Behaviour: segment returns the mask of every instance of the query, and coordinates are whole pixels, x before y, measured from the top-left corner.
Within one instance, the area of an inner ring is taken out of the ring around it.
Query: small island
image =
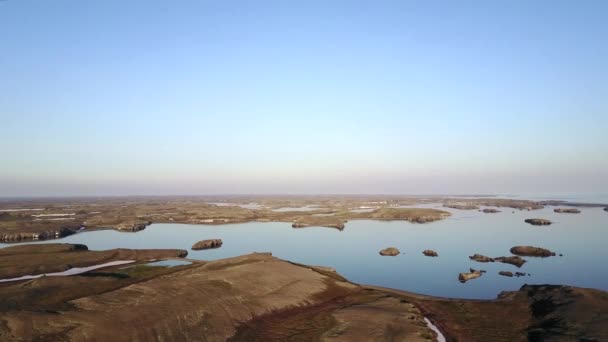
[[[292,228],[320,227],[335,228],[339,230],[343,230],[345,226],[345,220],[334,216],[312,216],[310,215],[297,218],[292,224]]]
[[[522,256],[545,257],[555,256],[557,254],[545,248],[530,246],[515,246],[510,249],[510,252],[515,255]]]
[[[575,208],[558,208],[554,209],[554,212],[559,213],[566,213],[577,214],[582,212],[579,209]]]
[[[400,254],[400,252],[397,248],[393,247],[389,247],[380,251],[379,254],[383,256],[395,256],[399,254]]]
[[[364,218],[368,218],[378,220],[403,220],[415,223],[425,223],[440,220],[450,216],[450,213],[445,211],[427,208],[392,208],[384,207],[367,214],[369,215],[360,215]],[[359,213],[363,214],[367,213]]]
[[[475,254],[471,256],[469,256],[469,259],[479,262],[485,263],[490,262],[494,262],[494,258],[493,258],[479,254]]]
[[[432,257],[438,257],[438,253],[436,251],[427,249],[422,252],[425,256]]]
[[[533,225],[540,225],[538,226],[547,225],[551,225],[552,223],[550,220],[537,218],[534,218],[530,219],[526,219],[525,222],[530,224]]]
[[[518,267],[518,268],[522,266],[526,261],[526,260],[518,256],[511,256],[505,257],[507,256],[504,256],[500,257],[494,258],[494,260],[500,262],[514,265]]]
[[[476,205],[470,204],[450,203],[446,203],[442,205],[444,206],[443,207],[455,209],[464,210],[475,210],[480,208]]]
[[[459,274],[458,278],[461,283],[464,283],[470,280],[481,277],[483,273],[487,272],[484,270],[477,270],[470,268],[470,272],[462,273]]]
[[[205,240],[202,240],[197,242],[192,246],[192,250],[197,250],[212,249],[221,247],[223,243],[221,239],[209,239]]]

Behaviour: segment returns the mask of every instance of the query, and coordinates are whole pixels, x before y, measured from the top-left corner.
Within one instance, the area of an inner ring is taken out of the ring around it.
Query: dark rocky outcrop
[[[400,252],[397,248],[393,247],[389,247],[385,249],[384,249],[379,252],[380,255],[385,256],[395,256],[399,254],[400,254]]]
[[[519,292],[526,292],[531,313],[535,321],[527,328],[528,341],[608,341],[608,330],[606,310],[606,304],[608,300],[606,293],[599,290],[575,288],[567,286],[549,285],[524,285]]]
[[[139,231],[143,230],[152,223],[150,222],[147,222],[143,223],[138,223],[133,225],[132,230],[133,231]]]
[[[534,225],[549,225],[553,223],[550,220],[537,218],[533,218],[531,219],[526,219],[525,222]]]
[[[448,341],[485,342],[525,342],[598,341],[608,341],[608,292],[600,290],[550,285],[525,285],[518,291],[503,292],[494,300],[468,300],[442,299],[423,297],[415,302],[440,330]]]
[[[480,277],[481,277],[481,275],[487,271],[483,270],[476,270],[471,268],[469,273],[460,273],[458,277],[458,278],[461,283],[465,283],[466,281]]]
[[[76,229],[67,227],[63,227],[55,230],[42,231],[36,232],[24,232],[12,233],[14,232],[0,234],[0,242],[16,242],[34,240],[46,240],[51,239],[62,238],[76,233]]]
[[[521,256],[547,257],[554,256],[557,254],[545,248],[530,246],[515,246],[510,249],[510,253]]]
[[[479,262],[494,262],[494,259],[490,257],[478,254],[474,254],[473,256],[469,256],[470,259]]]
[[[494,260],[500,262],[514,265],[518,267],[521,267],[526,261],[526,260],[518,256],[509,256],[507,257],[504,256],[500,257],[494,258]]]
[[[432,257],[437,257],[438,255],[438,253],[436,251],[427,249],[422,252],[425,256]]]
[[[201,250],[208,249],[217,248],[221,247],[223,243],[221,239],[208,239],[206,240],[202,240],[195,243],[192,247],[193,250]]]
[[[499,213],[500,211],[496,209],[491,208],[488,208],[481,210],[482,212],[487,213]]]
[[[517,277],[526,276],[526,273],[524,272],[515,272],[515,276]],[[528,276],[531,274],[527,274]]]
[[[124,223],[116,225],[115,229],[120,231],[133,232],[137,232],[143,230],[152,223],[149,221],[147,222],[126,223]]]
[[[498,272],[498,274],[504,276],[509,277],[513,277],[513,272],[507,271],[502,271]]]
[[[573,208],[558,208],[553,210],[555,211],[553,212],[560,213],[570,213],[577,214],[581,212],[579,209]]]

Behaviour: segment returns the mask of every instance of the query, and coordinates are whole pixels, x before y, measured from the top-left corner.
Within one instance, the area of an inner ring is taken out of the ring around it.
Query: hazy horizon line
[[[127,197],[236,197],[240,196],[245,197],[255,197],[300,196],[304,197],[313,196],[323,197],[340,196],[375,196],[398,197],[439,197],[443,196],[466,197],[496,197],[500,196],[509,197],[534,196],[578,195],[595,196],[608,196],[608,193],[570,192],[538,193],[289,193],[209,193],[187,194],[106,194],[74,195],[30,195],[4,196],[0,195],[0,199],[40,198],[81,198],[104,197],[126,198]]]

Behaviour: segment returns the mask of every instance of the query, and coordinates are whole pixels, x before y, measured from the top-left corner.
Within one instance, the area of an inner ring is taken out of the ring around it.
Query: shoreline
[[[404,220],[416,223],[426,223],[440,220],[452,215],[445,209],[474,210],[483,207],[506,208],[529,211],[554,206],[564,206],[578,208],[607,208],[608,204],[584,201],[552,200],[535,201],[531,199],[490,197],[400,196],[293,196],[262,197],[232,196],[190,197],[176,196],[81,198],[40,198],[27,201],[0,202],[0,242],[9,244],[33,241],[50,241],[76,233],[84,228],[87,232],[97,230],[138,231],[153,223],[172,223],[218,225],[254,222],[281,222],[290,223],[295,227],[325,227],[343,230],[348,221],[368,219],[382,221]],[[257,209],[247,208],[253,203],[259,205]],[[371,208],[363,213],[359,208]],[[438,204],[430,209],[430,204]],[[294,210],[281,210],[287,208]]]
[[[361,220],[384,221],[407,221],[412,223],[423,224],[441,220],[451,216],[449,212],[437,209],[423,208],[390,208],[394,212],[388,212],[386,217],[376,217],[370,214],[385,214],[380,208],[370,212],[352,212],[340,215],[324,216],[318,216],[317,210],[306,213],[296,211],[274,212],[288,217],[278,218],[269,218],[263,217],[244,219],[203,219],[194,221],[190,219],[149,221],[125,225],[107,226],[88,226],[84,223],[77,224],[78,228],[68,228],[64,227],[53,231],[45,231],[45,237],[41,238],[39,233],[25,232],[15,233],[16,238],[7,238],[11,235],[2,235],[0,229],[0,243],[14,244],[38,241],[53,241],[73,235],[92,231],[107,230],[115,230],[119,232],[136,233],[153,224],[185,224],[209,226],[219,226],[231,224],[240,224],[256,222],[275,222],[292,224],[292,228],[322,227],[343,230],[347,222]],[[49,223],[51,221],[37,221],[32,221]],[[222,208],[232,208],[229,206],[222,206]],[[397,215],[392,217],[389,215]]]
[[[152,328],[164,323],[168,328],[161,336],[190,336],[195,333],[231,341],[266,340],[272,337],[299,332],[311,339],[315,336],[340,336],[347,340],[360,336],[370,336],[369,340],[385,340],[387,336],[400,336],[402,340],[426,341],[430,338],[471,341],[525,341],[531,332],[540,336],[551,336],[557,330],[564,336],[593,337],[600,341],[605,336],[608,325],[597,324],[607,319],[605,310],[608,300],[605,291],[558,285],[524,285],[519,290],[502,293],[494,300],[476,300],[436,297],[385,287],[352,283],[330,268],[296,263],[275,257],[268,253],[257,253],[172,267],[146,267],[150,260],[184,259],[185,254],[177,250],[121,250],[100,252],[89,251],[85,245],[47,244],[36,249],[26,245],[13,247],[4,257],[13,255],[16,263],[35,263],[31,258],[48,252],[47,264],[69,256],[69,263],[100,260],[116,264],[86,276],[81,274],[59,277],[41,277],[1,284],[0,295],[16,299],[4,302],[0,307],[0,316],[13,322],[34,322],[34,329],[24,339],[48,336],[62,336],[69,340],[81,336],[104,336],[109,339],[133,331],[133,322],[138,322],[136,330],[143,334],[160,333]],[[113,259],[124,262],[126,256],[132,256],[142,267],[122,267]],[[201,322],[207,322],[214,319],[213,330],[198,331]],[[0,328],[0,335],[24,333],[5,326]],[[176,324],[186,318],[195,320],[196,324],[187,326]],[[113,329],[108,330],[105,318],[109,314],[113,319]],[[400,329],[386,329],[386,322],[396,322]],[[533,310],[544,304],[542,315]],[[43,300],[34,294],[47,293]],[[169,318],[163,313],[167,310],[173,313]],[[73,329],[61,329],[67,323]],[[144,317],[138,313],[143,310],[148,313]]]

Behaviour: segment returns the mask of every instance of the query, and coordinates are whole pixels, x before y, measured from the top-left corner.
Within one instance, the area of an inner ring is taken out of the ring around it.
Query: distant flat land
[[[385,196],[213,196],[197,197],[122,197],[88,198],[26,199],[0,200],[0,242],[13,242],[52,239],[69,235],[79,230],[115,229],[121,231],[138,231],[153,223],[222,224],[256,221],[267,222],[284,222],[295,223],[294,227],[321,226],[342,229],[349,220],[365,219],[380,220],[405,220],[417,223],[433,222],[449,216],[449,212],[437,209],[415,207],[431,203],[443,203],[449,207],[468,209],[484,206],[507,207],[522,210],[532,210],[542,208],[540,203],[523,200],[501,199],[489,197],[470,199],[431,196],[427,197]]]

